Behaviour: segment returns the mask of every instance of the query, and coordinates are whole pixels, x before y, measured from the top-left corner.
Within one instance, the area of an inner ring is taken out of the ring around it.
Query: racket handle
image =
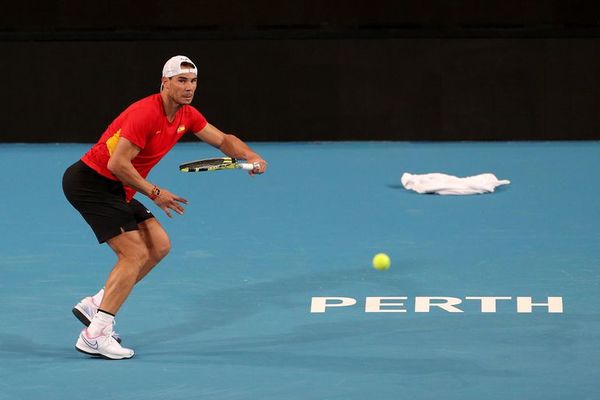
[[[238,163],[239,168],[243,169],[244,170],[250,171],[254,169],[254,164],[250,163]]]
[[[241,169],[249,171],[251,171],[258,167],[258,163],[238,163],[238,165]]]

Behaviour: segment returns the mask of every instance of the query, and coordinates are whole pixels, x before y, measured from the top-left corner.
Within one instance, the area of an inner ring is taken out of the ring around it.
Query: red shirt
[[[82,157],[82,161],[104,177],[114,180],[118,180],[107,168],[108,161],[120,138],[123,137],[142,149],[132,161],[132,164],[142,177],[146,178],[151,169],[162,159],[186,132],[196,133],[200,131],[206,126],[207,122],[203,115],[191,105],[183,105],[177,112],[174,119],[170,124],[167,119],[164,111],[161,94],[154,94],[132,104],[113,121],[102,135],[97,143]],[[136,191],[132,188],[124,185],[128,202],[132,199]]]

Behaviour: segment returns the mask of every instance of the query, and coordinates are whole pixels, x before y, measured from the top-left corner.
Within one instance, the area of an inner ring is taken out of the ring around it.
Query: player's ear
[[[169,79],[165,77],[162,77],[161,82],[160,91],[162,91],[164,89],[165,85],[165,83],[169,81]]]

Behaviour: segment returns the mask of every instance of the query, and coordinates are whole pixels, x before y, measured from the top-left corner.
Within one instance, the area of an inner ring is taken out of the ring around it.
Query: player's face
[[[197,85],[197,78],[196,74],[190,73],[184,73],[186,74],[181,74],[171,77],[165,85],[168,90],[169,95],[177,104],[191,104]]]

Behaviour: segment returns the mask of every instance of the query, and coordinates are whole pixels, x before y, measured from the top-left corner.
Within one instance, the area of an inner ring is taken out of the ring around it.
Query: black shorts
[[[104,177],[79,160],[66,170],[63,177],[63,190],[67,199],[80,213],[92,229],[100,244],[124,232],[138,230],[138,224],[150,218],[154,218],[153,214],[141,203],[134,198],[127,204],[123,186],[121,182],[112,180]]]

